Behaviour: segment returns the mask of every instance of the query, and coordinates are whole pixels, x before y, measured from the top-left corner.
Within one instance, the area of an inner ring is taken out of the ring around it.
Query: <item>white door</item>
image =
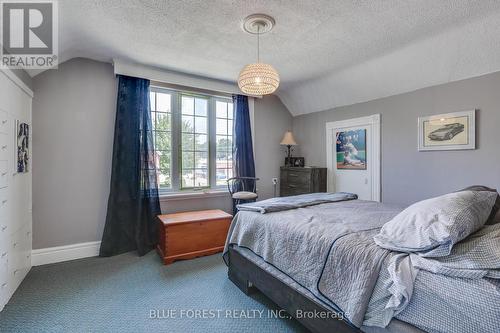
[[[357,194],[359,199],[366,200],[380,201],[380,115],[377,114],[372,116],[327,123],[326,125],[328,180],[328,192],[349,192]]]

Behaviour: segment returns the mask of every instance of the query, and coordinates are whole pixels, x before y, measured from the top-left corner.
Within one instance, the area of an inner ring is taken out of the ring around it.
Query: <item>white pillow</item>
[[[453,245],[482,227],[488,219],[497,196],[496,192],[480,191],[464,191],[449,194],[415,203],[404,210],[388,222],[384,224],[379,233],[374,237],[375,243],[386,249],[403,252],[416,252],[425,257],[439,257],[448,255]]]

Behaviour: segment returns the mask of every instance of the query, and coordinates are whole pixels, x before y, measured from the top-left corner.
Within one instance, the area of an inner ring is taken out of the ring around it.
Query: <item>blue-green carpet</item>
[[[227,270],[219,254],[187,261],[180,261],[165,267],[153,251],[142,258],[130,253],[109,258],[90,258],[32,268],[28,275],[0,315],[0,332],[97,332],[101,333],[112,332],[254,332],[304,332],[304,328],[293,319],[276,318],[268,311],[278,309],[272,302],[260,293],[254,293],[249,298],[227,279]]]

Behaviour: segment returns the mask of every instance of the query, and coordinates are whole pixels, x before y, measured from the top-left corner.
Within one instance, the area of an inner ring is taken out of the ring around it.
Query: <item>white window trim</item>
[[[196,191],[189,191],[167,192],[160,194],[159,199],[160,197],[160,202],[164,202],[180,200],[193,199],[201,199],[217,197],[229,197],[229,192],[226,187],[226,189],[208,189]]]
[[[159,86],[150,86],[150,92],[162,92],[171,94],[171,133],[172,137],[171,142],[171,188],[159,188],[159,197],[170,200],[190,198],[202,198],[228,195],[227,185],[217,185],[215,160],[216,152],[216,119],[215,104],[217,100],[225,102],[231,100],[228,96],[212,94],[199,93],[194,91],[176,89]],[[183,94],[185,94],[207,98],[208,104],[207,113],[208,111],[208,156],[209,186],[204,188],[181,188],[181,126],[180,128],[182,114],[176,110],[181,110],[181,99]],[[253,123],[253,112],[251,112],[251,123]]]

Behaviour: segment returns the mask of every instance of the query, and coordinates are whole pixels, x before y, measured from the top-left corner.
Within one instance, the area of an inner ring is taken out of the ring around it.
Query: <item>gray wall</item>
[[[261,199],[272,197],[273,191],[272,178],[279,178],[279,166],[283,164],[285,151],[279,144],[284,132],[292,127],[299,145],[297,155],[305,156],[308,165],[325,166],[325,122],[382,113],[382,201],[406,204],[476,183],[500,188],[500,131],[498,127],[500,123],[500,72],[481,77],[424,89],[414,92],[336,109],[292,118],[285,106],[274,95],[255,100],[255,127],[254,144],[257,176],[262,179],[258,184]],[[116,82],[111,65],[85,59],[75,59],[60,65],[58,70],[47,71],[35,77],[33,81],[35,96],[33,100],[33,248],[41,248],[100,240],[104,224],[109,187],[116,98]],[[417,152],[417,116],[464,110],[477,108],[477,151]],[[212,208],[219,208],[230,211],[231,200],[227,197],[162,201],[162,211],[170,212]]]
[[[259,199],[264,199],[272,197],[274,192],[272,178],[279,178],[279,166],[284,165],[285,153],[285,149],[279,144],[285,132],[292,129],[292,117],[288,110],[282,103],[278,97],[271,95],[255,100],[255,132],[254,139],[255,147],[256,175],[261,179],[258,183]],[[279,194],[279,183],[277,186],[277,194]]]
[[[341,120],[381,113],[381,125],[382,201],[390,203],[409,204],[422,199],[438,195],[474,184],[482,184],[500,189],[500,72],[479,77],[423,89],[413,92],[349,106],[341,107],[326,111],[295,117],[293,122],[294,134],[298,142],[301,155],[305,156],[307,165],[326,166],[325,122]],[[467,110],[477,109],[476,150],[460,151],[417,152],[417,117],[435,114]]]
[[[232,214],[232,202],[230,198],[229,194],[225,195],[212,197],[200,198],[196,198],[168,199],[160,199],[160,202],[162,213],[172,213],[190,211],[197,210],[216,209],[220,209]]]
[[[116,101],[116,82],[111,65],[86,59],[73,59],[60,65],[58,70],[47,71],[34,77],[33,122],[33,249],[100,240],[105,222],[110,176]],[[284,154],[278,143],[285,130],[291,128],[291,116],[277,97],[267,97],[255,102],[255,150],[257,175],[263,180],[258,184],[262,199],[273,195],[271,178],[278,177]],[[219,208],[231,212],[231,199],[227,196],[161,201],[162,211],[166,213],[182,211]]]
[[[112,67],[108,64],[80,59],[76,59],[59,65],[59,70],[45,71],[34,78],[33,121],[33,249],[100,240],[102,234],[108,197],[114,126],[116,91],[116,83]]]

